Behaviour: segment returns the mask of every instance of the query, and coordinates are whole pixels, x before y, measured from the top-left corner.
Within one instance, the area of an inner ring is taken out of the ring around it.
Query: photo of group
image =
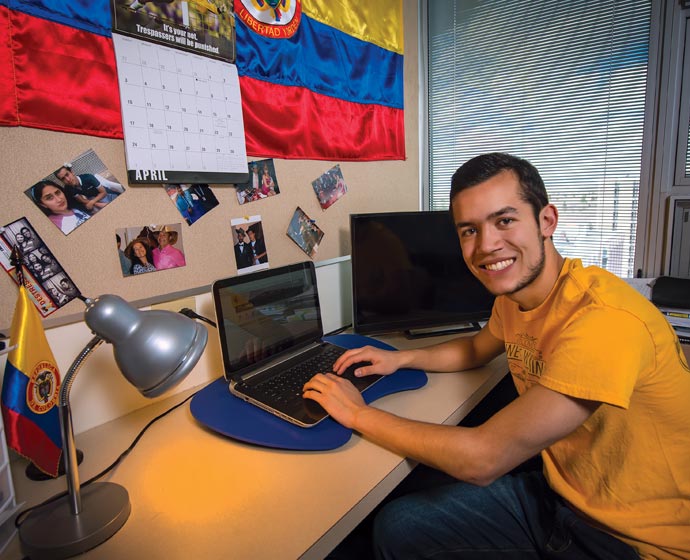
[[[219,204],[215,195],[207,184],[165,184],[164,187],[169,197],[176,207],[187,224],[191,225]]]
[[[238,274],[243,274],[263,269],[269,267],[267,250],[264,238],[261,216],[257,215],[244,218],[232,219],[231,224],[234,252]]]
[[[314,258],[324,234],[322,230],[315,224],[315,221],[309,218],[299,206],[295,211],[288,227],[287,234],[310,258]]]
[[[131,276],[168,269],[186,266],[186,259],[184,254],[180,223],[164,225],[160,227],[152,226],[144,226],[124,228],[116,230],[115,235],[116,247],[123,277]]]
[[[239,204],[243,204],[262,199],[279,194],[279,188],[275,170],[274,163],[272,159],[254,161],[249,163],[249,179],[247,183],[239,184],[235,186]]]
[[[9,253],[15,245],[21,253],[23,265],[24,283],[34,295],[34,299],[44,317],[79,296],[79,290],[50,250],[26,218],[22,218],[2,227],[2,237]],[[17,283],[18,278],[10,260],[3,259],[3,266]]]
[[[325,210],[347,193],[347,185],[345,184],[340,165],[336,165],[312,182],[313,188],[323,210]]]
[[[25,193],[56,227],[67,235],[98,212],[102,211],[107,205],[126,190],[109,171],[93,150],[89,150],[68,163],[64,163],[51,174],[27,189]]]

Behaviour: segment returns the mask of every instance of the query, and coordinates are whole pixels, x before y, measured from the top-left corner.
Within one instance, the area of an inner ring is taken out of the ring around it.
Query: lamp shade
[[[171,311],[140,311],[118,296],[107,294],[93,300],[88,300],[85,315],[85,322],[94,333],[112,345],[116,362],[124,377],[145,396],[152,398],[160,395],[181,381],[193,368],[204,351],[208,337],[206,328],[189,318]]]

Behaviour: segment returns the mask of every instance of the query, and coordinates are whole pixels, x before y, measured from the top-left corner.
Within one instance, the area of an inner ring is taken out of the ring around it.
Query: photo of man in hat
[[[156,269],[159,270],[180,267],[186,265],[185,257],[182,251],[173,246],[177,243],[178,237],[178,232],[174,230],[171,226],[165,224],[157,233],[158,248],[153,249],[153,263]]]

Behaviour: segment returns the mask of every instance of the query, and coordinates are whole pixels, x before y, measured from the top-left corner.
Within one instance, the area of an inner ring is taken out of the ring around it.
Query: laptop
[[[303,384],[317,373],[331,372],[333,363],[346,349],[324,341],[314,263],[309,261],[300,263],[220,280],[213,283],[212,290],[225,377],[233,394],[242,399],[292,423],[304,427],[313,427],[329,415],[317,402],[302,397]],[[361,392],[383,377],[376,375],[356,378],[353,373],[355,368],[364,364],[354,364],[344,374]]]

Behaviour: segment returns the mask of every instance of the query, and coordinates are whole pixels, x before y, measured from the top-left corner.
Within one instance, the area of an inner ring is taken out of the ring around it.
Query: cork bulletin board
[[[259,219],[269,268],[310,259],[320,261],[350,254],[349,215],[355,213],[419,209],[417,15],[414,1],[405,0],[405,53],[404,64],[406,161],[351,162],[272,159],[270,163],[278,186],[270,195],[241,202],[233,185],[208,185],[218,202],[201,217],[188,224],[162,184],[131,185],[127,183],[123,141],[19,127],[0,127],[0,151],[3,155],[2,200],[0,207],[0,226],[25,217],[83,294],[92,298],[104,293],[117,294],[130,301],[141,303],[165,295],[202,289],[218,279],[239,274],[234,247],[237,241],[236,229],[231,223],[246,224],[246,229]],[[55,172],[62,164],[92,149],[112,176],[122,183],[125,190],[89,219],[66,235],[49,220],[25,193],[31,186]],[[178,233],[177,246],[183,248],[186,265],[147,274],[123,276],[114,233],[124,231],[135,237],[138,230],[149,225],[175,227]],[[322,231],[317,252],[307,252],[287,233],[298,208]],[[5,271],[0,271],[0,329],[8,330],[16,300],[16,284]],[[322,184],[324,174],[334,169],[346,187],[346,192],[338,192],[327,204],[318,196],[314,183]],[[79,319],[84,307],[80,300],[74,299],[49,315],[45,325]],[[248,162],[263,160],[262,156],[248,156]]]

